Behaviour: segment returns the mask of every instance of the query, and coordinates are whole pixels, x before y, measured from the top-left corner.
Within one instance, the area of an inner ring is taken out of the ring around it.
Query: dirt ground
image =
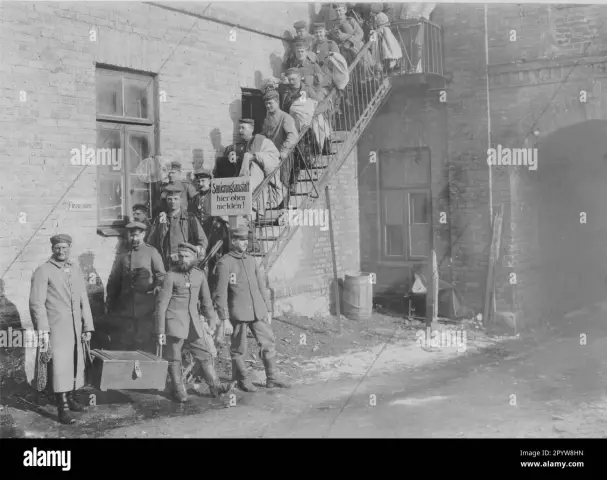
[[[218,399],[211,399],[204,384],[189,384],[191,402],[185,405],[178,405],[168,399],[166,393],[143,391],[116,391],[100,392],[88,386],[80,393],[83,403],[94,393],[96,404],[80,415],[78,425],[72,428],[56,423],[56,408],[38,400],[34,392],[20,376],[2,379],[1,390],[0,434],[4,437],[110,437],[125,429],[134,429],[135,436],[192,436],[180,427],[196,419],[196,424],[205,425],[205,434],[220,436],[246,436],[252,427],[244,427],[242,415],[246,415],[247,425],[270,425],[287,412],[300,412],[317,404],[331,404],[351,390],[353,379],[391,375],[400,370],[431,368],[431,364],[458,361],[471,355],[480,355],[485,359],[501,358],[500,342],[509,341],[525,345],[514,337],[489,335],[481,330],[474,321],[465,321],[457,327],[467,331],[467,353],[458,352],[456,348],[421,348],[416,343],[416,333],[425,328],[425,323],[405,319],[403,315],[378,307],[368,322],[355,322],[342,317],[342,333],[338,334],[336,318],[280,317],[272,321],[277,344],[279,370],[295,385],[292,390],[267,390],[263,388],[257,394],[247,394],[235,389],[234,394]],[[252,371],[253,382],[263,385],[265,377],[256,342],[249,337],[249,353],[247,362]],[[217,367],[220,377],[230,379],[229,347],[225,345],[218,353]],[[214,415],[222,416],[221,429],[215,424]],[[242,409],[229,408],[232,400]],[[430,379],[437,374],[435,370],[428,374]]]

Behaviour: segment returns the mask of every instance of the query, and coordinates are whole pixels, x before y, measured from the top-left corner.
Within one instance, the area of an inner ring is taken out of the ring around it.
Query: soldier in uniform
[[[145,224],[138,222],[131,222],[126,227],[129,233],[129,251],[120,256],[109,278],[107,289],[108,309],[115,322],[122,326],[122,337],[118,349],[126,349],[143,350],[154,354],[153,323],[153,316],[155,305],[155,296],[159,291],[166,272],[160,255],[156,249],[144,242],[147,228]]]
[[[177,187],[181,192],[181,204],[185,206],[189,204],[197,193],[195,187],[188,182],[182,179],[182,167],[179,161],[171,161],[171,167],[168,173],[168,183],[161,187],[161,191],[159,200],[156,205],[155,212],[164,212],[168,211],[169,206],[167,202],[168,193],[172,187]]]
[[[307,22],[302,20],[303,21],[297,21],[293,26],[295,30],[295,42],[303,42],[308,46],[306,54],[311,62],[316,62],[316,56],[311,49],[314,38],[313,36],[309,35]],[[296,55],[294,45],[292,45],[286,61],[284,65],[285,70],[294,66],[294,62],[296,62]]]
[[[209,241],[208,242],[207,255],[219,240],[223,240],[223,247],[209,261],[208,267],[209,277],[209,285],[213,288],[213,284],[216,263],[223,254],[229,252],[229,239],[227,223],[227,217],[211,216],[211,183],[213,176],[213,171],[203,168],[195,172],[195,182],[198,192],[190,204],[189,211],[197,216]]]
[[[58,409],[59,421],[65,424],[73,424],[76,420],[69,411],[83,411],[84,407],[75,399],[75,392],[84,386],[85,359],[83,342],[89,341],[94,330],[93,321],[82,272],[78,266],[69,260],[72,239],[69,235],[62,234],[51,237],[52,257],[35,270],[32,277],[29,305],[34,328],[40,332],[50,332],[51,373],[52,385]],[[46,349],[46,344],[40,350]]]
[[[274,336],[271,326],[271,305],[264,286],[264,277],[254,258],[246,253],[248,244],[249,230],[241,227],[230,230],[232,240],[231,251],[218,262],[218,284],[214,296],[214,302],[218,309],[219,316],[224,325],[225,333],[229,334],[233,330],[231,341],[232,372],[233,378],[242,390],[255,393],[257,389],[248,378],[245,360],[247,352],[247,329],[250,328],[261,349],[261,356],[266,372],[266,387],[290,388],[289,383],[277,375],[275,358],[276,354]]]
[[[139,222],[144,224],[147,229],[145,233],[144,241],[147,242],[147,237],[149,234],[151,226],[151,223],[149,219],[149,210],[146,204],[135,204],[132,208],[133,213],[132,218],[133,222]]]
[[[331,53],[339,53],[339,49],[336,43],[332,40],[327,39],[327,31],[325,23],[322,22],[314,23],[316,40],[314,42],[312,46],[312,51],[317,55],[317,62],[326,75],[329,75],[327,59]]]
[[[186,243],[181,243],[178,248],[179,254],[179,264],[175,265],[167,274],[157,300],[155,316],[155,327],[158,343],[167,345],[166,357],[169,362],[169,373],[173,386],[173,397],[177,402],[184,403],[188,398],[186,389],[183,383],[181,367],[182,351],[184,344],[192,353],[194,359],[200,363],[204,379],[210,387],[211,393],[215,397],[232,389],[232,384],[220,382],[214,367],[214,359],[217,355],[213,340],[213,336],[217,326],[217,320],[206,278],[203,271],[194,266],[198,251],[196,246]],[[199,300],[205,318],[198,315],[198,304]]]
[[[166,190],[167,194],[168,212],[162,212],[154,221],[149,237],[149,244],[158,250],[163,260],[166,271],[178,261],[178,245],[184,242],[196,245],[202,257],[206,251],[208,241],[201,224],[193,213],[187,212],[188,204],[182,204],[182,189],[175,185],[169,185]]]

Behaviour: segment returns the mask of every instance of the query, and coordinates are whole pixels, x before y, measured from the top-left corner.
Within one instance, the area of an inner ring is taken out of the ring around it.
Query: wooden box
[[[126,351],[92,350],[93,363],[89,377],[93,386],[101,391],[112,390],[157,390],[161,391],[165,390],[168,366],[168,362],[160,357],[141,351]]]

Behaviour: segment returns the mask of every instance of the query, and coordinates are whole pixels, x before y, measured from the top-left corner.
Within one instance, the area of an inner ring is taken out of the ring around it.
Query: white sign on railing
[[[219,178],[213,179],[211,189],[211,216],[231,216],[252,215],[252,195],[250,177],[245,177]]]

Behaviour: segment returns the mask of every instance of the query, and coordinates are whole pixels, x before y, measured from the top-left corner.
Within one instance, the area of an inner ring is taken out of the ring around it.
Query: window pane
[[[401,227],[405,224],[405,220],[404,192],[400,190],[384,191],[383,193],[384,203],[384,220],[387,225],[400,225]]]
[[[130,183],[130,194],[131,206],[137,203],[143,203],[149,205],[151,184],[144,182],[136,173],[137,167],[142,161],[150,156],[150,139],[149,134],[142,132],[129,132],[127,135],[127,156],[126,154]]]
[[[404,254],[403,245],[403,226],[392,226],[388,225],[385,227],[386,237],[386,255],[391,256],[401,256]]]
[[[120,130],[106,128],[102,125],[98,123],[97,132],[97,148],[98,152],[104,150],[105,152],[109,151],[114,164],[102,164],[98,163],[96,167],[98,171],[98,191],[99,219],[102,224],[112,224],[123,220],[124,214],[122,190],[123,191],[121,136]],[[120,164],[116,165],[116,159],[120,159]]]
[[[106,174],[99,180],[99,190],[98,194],[100,223],[105,224],[112,224],[123,220],[124,212],[122,200],[122,174]]]
[[[429,223],[429,198],[427,194],[423,193],[410,193],[411,224],[425,224]]]
[[[411,237],[410,250],[410,255],[418,257],[426,257],[427,253],[429,238],[428,225],[412,225],[408,228],[410,228]]]
[[[418,150],[409,150],[404,153],[404,166],[405,164],[404,181],[409,185],[414,185],[430,183],[430,161],[429,151],[425,149]]]
[[[123,116],[122,85],[122,78],[118,75],[112,75],[97,69],[96,81],[97,103],[97,114],[108,115]]]
[[[151,111],[153,84],[152,78],[139,80],[124,78],[125,112],[125,116],[128,117],[150,119],[152,116]]]

